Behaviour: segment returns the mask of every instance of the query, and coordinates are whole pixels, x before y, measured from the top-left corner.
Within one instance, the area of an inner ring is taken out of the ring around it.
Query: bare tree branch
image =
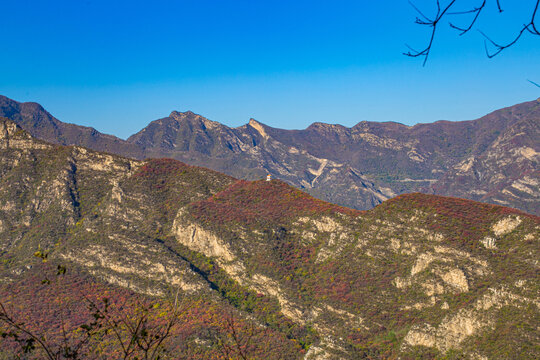
[[[424,57],[423,66],[426,64],[432,48],[438,26],[441,20],[464,16],[472,14],[474,16],[467,26],[457,26],[455,22],[449,21],[449,27],[458,31],[460,36],[466,34],[475,26],[487,5],[488,0],[483,0],[479,5],[467,10],[455,10],[457,2],[456,0],[449,1],[446,6],[441,6],[440,0],[436,1],[437,10],[434,17],[429,17],[414,4],[409,0],[410,4],[421,17],[416,17],[415,24],[427,26],[431,28],[431,33],[426,47],[421,50],[414,50],[411,46],[406,45],[409,50],[403,54],[410,57]],[[525,32],[529,33],[536,36],[540,36],[540,32],[536,23],[536,18],[540,4],[540,0],[537,0],[532,8],[530,21],[522,26],[513,40],[507,43],[500,43],[493,40],[482,31],[478,30],[484,38],[484,45],[487,57],[491,58],[497,55],[501,52],[517,43]],[[500,0],[495,0],[499,14],[503,12]],[[487,47],[492,47],[495,49],[491,51]]]
[[[409,2],[416,10],[420,14],[427,20],[423,21],[418,18],[416,19],[416,23],[420,25],[426,25],[432,28],[431,36],[428,44],[426,48],[421,51],[412,52],[410,51],[403,54],[410,57],[418,57],[423,56],[424,58],[423,67],[427,62],[429,55],[435,36],[437,26],[440,21],[445,15],[449,9],[453,6],[456,0],[452,0],[446,7],[442,12],[439,0],[437,0],[437,13],[435,17],[431,19],[426,16],[413,4],[409,0]],[[411,47],[408,48],[412,49]]]
[[[473,27],[485,6],[486,4],[486,0],[484,0],[481,6],[475,8],[471,10],[464,12],[459,12],[449,13],[449,15],[454,15],[470,13],[475,13],[475,15],[473,19],[467,28],[462,28],[457,26],[452,23],[449,23],[450,27],[451,27],[457,30],[461,31],[459,35],[461,36],[470,31],[472,27]]]

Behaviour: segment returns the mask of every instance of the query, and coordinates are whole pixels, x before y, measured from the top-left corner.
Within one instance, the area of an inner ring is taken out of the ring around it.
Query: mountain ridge
[[[453,122],[442,120],[432,123],[409,126],[393,122],[380,123],[363,121],[351,127],[332,124],[315,123],[302,130],[285,130],[271,127],[252,119],[246,124],[236,127],[229,127],[189,111],[183,112],[174,111],[167,117],[152,121],[148,126],[124,140],[107,138],[99,134],[89,135],[86,140],[81,140],[82,135],[72,136],[70,141],[54,141],[58,143],[80,144],[99,150],[141,159],[151,157],[170,157],[192,164],[211,168],[238,178],[253,180],[270,174],[324,200],[359,209],[368,209],[398,194],[415,191],[461,197],[516,207],[540,215],[540,193],[535,184],[540,184],[538,165],[540,161],[540,131],[536,125],[540,120],[539,99],[494,111],[476,120]],[[39,138],[40,131],[31,127],[32,117],[22,122],[22,115],[10,113],[12,117]],[[468,160],[477,162],[482,176],[462,173]],[[519,123],[528,138],[512,130]],[[504,140],[505,149],[495,147]],[[519,163],[519,166],[507,166],[506,162]]]
[[[240,181],[224,174],[171,159],[135,160],[75,146],[60,146],[35,139],[10,120],[0,120],[0,297],[37,324],[37,330],[59,329],[58,319],[46,312],[36,318],[28,299],[35,301],[32,285],[52,294],[40,282],[40,267],[30,260],[36,250],[48,254],[47,262],[55,272],[57,263],[67,267],[76,278],[57,294],[68,298],[57,304],[78,303],[71,290],[103,283],[116,294],[132,293],[155,301],[175,292],[202,299],[182,320],[187,333],[182,341],[207,358],[219,358],[219,338],[212,337],[214,331],[227,331],[210,320],[232,313],[237,320],[262,330],[249,358],[332,359],[376,358],[405,359],[428,358],[504,358],[513,355],[523,358],[537,358],[538,272],[540,218],[507,207],[427,194],[404,194],[387,201],[368,211],[350,210],[318,199],[279,180]],[[68,322],[77,324],[80,312],[72,312]],[[36,309],[51,307],[48,302]]]

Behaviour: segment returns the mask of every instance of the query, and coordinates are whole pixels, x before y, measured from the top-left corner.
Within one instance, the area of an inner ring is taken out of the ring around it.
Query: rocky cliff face
[[[361,122],[351,128],[315,122],[305,130],[286,130],[271,128],[252,119],[244,126],[231,128],[190,112],[172,112],[168,117],[151,122],[148,126],[125,141],[99,133],[93,129],[63,123],[55,119],[37,104],[16,102],[0,96],[0,114],[11,118],[34,136],[57,143],[79,145],[141,159],[153,157],[170,157],[190,164],[208,167],[235,177],[251,180],[262,178],[269,174],[324,200],[359,209],[369,209],[399,194],[415,191],[461,197],[514,207],[540,215],[538,159],[540,139],[540,101],[532,101],[497,111],[477,120],[460,122],[441,121],[430,124],[421,124],[411,127],[396,123]]]
[[[266,126],[252,119],[247,125],[233,129],[190,112],[184,113],[173,112],[168,118],[154,121],[145,129],[129,138],[129,142],[141,146],[148,157],[166,156],[190,163],[215,169],[239,178],[258,179],[270,174],[297,187],[313,193],[324,199],[329,199],[332,195],[340,197],[338,203],[359,208],[370,208],[395,194],[389,189],[381,189],[359,171],[343,163],[312,155],[301,147],[297,147],[282,143],[280,139],[269,135]]]
[[[540,164],[540,155],[538,145],[540,141],[540,119],[527,117],[510,126],[495,139],[485,150],[469,156],[451,168],[435,183],[431,187],[434,193],[452,195],[482,201],[517,207],[538,214],[540,201],[540,170],[538,164]]]
[[[246,181],[169,159],[138,161],[76,147],[58,146],[35,140],[9,120],[0,121],[0,239],[3,283],[10,283],[8,295],[24,293],[16,288],[32,273],[32,253],[38,248],[49,253],[49,261],[63,263],[76,272],[112,287],[158,298],[175,289],[191,296],[201,296],[215,304],[232,307],[239,317],[268,332],[257,343],[274,344],[279,338],[280,354],[287,358],[443,358],[537,358],[538,289],[540,218],[516,210],[467,200],[416,193],[398,196],[369,211],[351,210],[319,200],[280,181]],[[211,342],[204,331],[194,332],[192,345],[209,352]],[[261,347],[255,358],[272,357],[276,351]]]

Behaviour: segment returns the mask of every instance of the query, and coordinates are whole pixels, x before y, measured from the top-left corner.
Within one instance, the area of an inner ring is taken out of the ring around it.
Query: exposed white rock
[[[413,327],[404,338],[404,344],[414,346],[419,345],[436,348],[442,351],[446,351],[452,348],[457,348],[465,339],[476,334],[483,329],[492,327],[494,319],[487,311],[491,309],[499,309],[504,306],[510,305],[515,306],[520,306],[532,304],[540,308],[540,301],[526,298],[512,293],[502,288],[500,289],[492,289],[475,303],[472,308],[462,309],[455,314],[446,316],[438,327],[434,327],[428,324],[421,325]]]
[[[298,149],[294,147],[290,147],[288,151],[290,152],[288,153],[295,154],[299,154],[299,150]]]
[[[334,358],[327,350],[321,347],[314,345],[312,345],[307,352],[304,357],[305,360],[329,360]]]
[[[458,258],[459,259],[466,259],[478,266],[487,269],[488,267],[488,262],[485,260],[474,257],[469,254],[469,253],[462,251],[457,250],[449,247],[441,246],[435,246],[434,248],[435,252],[440,253],[442,253],[452,255]]]
[[[538,298],[534,299],[530,299],[513,293],[509,291],[506,287],[496,289],[490,288],[488,293],[486,294],[475,303],[475,310],[486,311],[493,307],[497,309],[507,305],[513,305],[515,306],[532,304],[539,308],[540,308],[540,301]]]
[[[337,222],[333,219],[329,217],[323,217],[317,220],[313,220],[312,223],[317,229],[318,231],[323,232],[329,232],[333,233],[336,232],[340,232],[344,230],[342,226]]]
[[[511,185],[511,187],[516,189],[519,191],[526,193],[530,195],[537,196],[539,195],[539,190],[540,184],[537,180],[530,177],[525,177],[514,181]]]
[[[129,255],[129,250],[125,248],[123,254],[116,253],[109,248],[95,244],[90,246],[83,252],[75,254],[75,253],[60,254],[64,259],[72,261],[92,271],[102,273],[101,269],[107,269],[107,274],[114,278],[114,272],[118,277],[135,275],[142,279],[148,279],[166,283],[179,288],[187,292],[195,292],[203,288],[201,283],[193,282],[188,281],[185,271],[178,269],[178,264],[174,262],[157,263],[146,257],[141,257],[134,254]],[[128,259],[138,258],[137,265],[132,264]],[[131,288],[131,286],[122,285],[122,286]]]
[[[415,149],[411,149],[407,154],[410,159],[416,162],[424,162],[425,160],[424,156],[420,155]]]
[[[384,196],[388,198],[391,198],[397,196],[397,192],[396,194],[391,188],[382,187],[379,187],[379,189]]]
[[[118,182],[116,181],[113,182],[113,187],[111,191],[111,199],[115,200],[119,203],[123,202],[122,201],[123,196],[123,192],[121,188],[118,186]]]
[[[422,271],[433,261],[436,259],[431,253],[424,253],[419,255],[416,262],[412,268],[411,271],[411,275],[413,276]]]
[[[427,239],[430,241],[440,242],[444,240],[444,236],[442,234],[438,233],[430,233],[427,235]]]
[[[396,277],[393,282],[393,283],[397,288],[402,289],[410,286],[411,285],[411,281],[408,279],[403,279],[399,277]]]
[[[312,188],[315,184],[316,180],[320,177],[323,172],[325,168],[328,163],[328,160],[326,159],[321,159],[320,164],[318,169],[316,170],[309,168],[308,167],[308,171],[316,177],[312,180],[311,184]]]
[[[446,302],[445,302],[441,305],[441,309],[448,310],[449,308],[449,304]]]
[[[413,346],[419,345],[429,347],[433,347],[443,351],[456,347],[469,336],[475,334],[477,330],[488,324],[480,321],[471,310],[462,310],[456,314],[445,318],[441,324],[436,328],[428,324],[419,327],[415,327],[408,332],[404,339],[404,343]]]
[[[494,238],[490,237],[486,237],[479,241],[488,249],[496,249],[496,241]]]
[[[403,150],[403,144],[393,139],[380,137],[371,133],[365,132],[363,133],[359,133],[353,134],[353,139],[359,141],[357,140],[361,139],[367,142],[371,145],[384,148],[396,150]],[[411,144],[404,144],[407,146],[411,146]]]
[[[521,148],[516,148],[512,149],[513,154],[518,154],[522,156],[524,158],[531,161],[539,161],[540,159],[540,153],[538,153],[535,149],[528,147],[519,147]]]
[[[429,325],[425,325],[422,329],[415,329],[408,332],[403,341],[407,344],[413,346],[436,347],[437,341],[437,337],[433,334],[436,332],[434,328]]]
[[[444,288],[440,283],[436,282],[428,282],[421,284],[427,296],[439,295],[445,293]]]
[[[203,228],[194,224],[186,225],[182,225],[178,218],[174,220],[172,229],[173,233],[178,241],[192,250],[200,252],[210,257],[216,257],[228,262],[229,261],[233,261],[235,258],[229,246],[217,236]]]
[[[257,291],[277,298],[280,304],[282,313],[294,321],[301,324],[305,324],[305,319],[303,315],[303,311],[296,307],[293,302],[292,302],[284,296],[285,292],[281,288],[278,283],[271,279],[263,275],[259,274],[254,274],[250,283],[251,287],[257,290]]]
[[[460,292],[465,292],[469,291],[469,287],[467,279],[464,273],[461,269],[456,268],[444,273],[440,275],[443,281],[447,284],[451,286]]]
[[[8,121],[0,121],[0,149],[18,149],[22,150],[39,149],[48,149],[52,147],[52,145],[38,141],[36,141],[29,136],[29,135],[19,128],[17,126],[14,122]]]
[[[519,216],[511,216],[506,218],[502,219],[495,224],[493,225],[492,230],[496,236],[506,235],[507,234],[511,232],[518,226],[521,224],[522,220]]]
[[[399,240],[394,238],[393,237],[390,241],[390,248],[395,251],[397,252],[401,246],[401,244]]]
[[[249,127],[250,126],[256,130],[265,140],[269,138],[268,134],[265,132],[264,128],[260,123],[253,119],[250,119],[249,123]]]
[[[458,164],[454,167],[457,171],[457,174],[463,174],[467,172],[473,167],[475,160],[474,156],[472,156],[464,160]]]

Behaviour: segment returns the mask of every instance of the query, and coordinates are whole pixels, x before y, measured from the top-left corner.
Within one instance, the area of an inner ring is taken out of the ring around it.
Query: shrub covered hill
[[[304,130],[286,130],[271,127],[251,119],[247,125],[232,128],[189,111],[185,112],[174,111],[167,117],[153,121],[143,129],[125,140],[101,133],[91,128],[61,122],[36,103],[20,103],[0,95],[0,115],[11,119],[37,138],[64,145],[78,145],[140,159],[160,157],[174,158],[192,165],[204,166],[241,179],[254,180],[269,174],[326,201],[362,210],[370,209],[384,201],[402,193],[419,192],[464,198],[517,208],[540,216],[540,99],[519,104],[495,111],[481,118],[470,121],[445,121],[409,126],[393,122],[380,123],[363,121],[350,128],[339,125],[314,123]],[[341,119],[328,119],[334,123]]]
[[[414,193],[399,196],[368,211],[353,210],[321,201],[280,181],[240,181],[217,172],[167,159],[134,160],[79,147],[54,145],[33,138],[14,123],[4,118],[0,123],[0,246],[2,258],[0,300],[8,312],[50,341],[61,338],[62,326],[75,334],[90,314],[85,304],[106,295],[124,312],[136,312],[134,302],[166,303],[176,291],[188,304],[179,315],[179,324],[168,344],[170,358],[367,359],[468,359],[539,359],[540,218],[514,209],[455,198]],[[4,357],[12,358],[18,349],[9,337],[0,341]],[[48,273],[59,265],[68,271],[60,279]],[[108,355],[118,351],[113,342],[107,344]],[[32,255],[47,254],[47,263]]]

